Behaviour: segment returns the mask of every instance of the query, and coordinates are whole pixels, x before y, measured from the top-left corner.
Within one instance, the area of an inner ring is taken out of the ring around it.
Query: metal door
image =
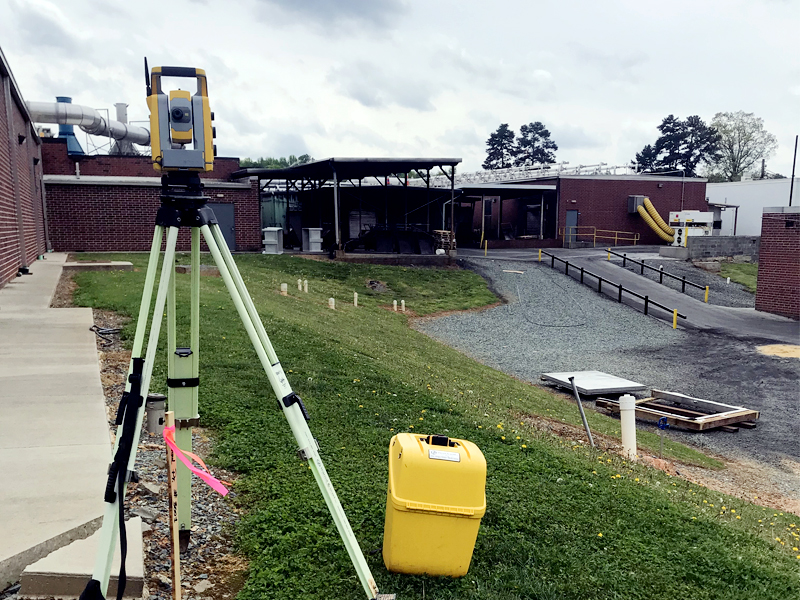
[[[566,210],[565,235],[565,246],[569,248],[574,247],[576,241],[577,235],[578,216],[579,212],[578,210]]]
[[[213,210],[219,224],[220,229],[229,248],[232,252],[236,250],[235,233],[235,208],[233,204],[227,203],[208,203],[207,205]]]

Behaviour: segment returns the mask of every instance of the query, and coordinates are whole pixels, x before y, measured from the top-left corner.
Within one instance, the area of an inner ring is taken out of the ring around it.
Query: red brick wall
[[[151,245],[156,213],[160,205],[159,186],[99,185],[95,182],[71,184],[47,182],[46,187],[49,231],[53,249],[57,251],[149,251]],[[256,182],[248,189],[215,188],[213,180],[224,180],[239,167],[238,158],[215,158],[214,172],[200,174],[206,181],[205,193],[213,203],[234,203],[237,251],[255,251],[261,249],[260,199]],[[81,177],[159,177],[148,156],[71,156],[67,154],[65,141],[55,138],[44,140],[42,148],[45,173],[49,175],[76,175],[75,163],[79,164]],[[179,236],[179,250],[189,250],[189,231],[184,229]]]
[[[149,156],[119,156],[97,155],[86,156],[68,155],[66,149],[66,140],[55,138],[44,139],[42,149],[45,174],[70,175],[75,175],[76,171],[75,162],[79,163],[80,175],[139,177],[156,177],[160,174],[154,170]],[[239,158],[216,157],[214,164],[214,170],[209,173],[201,173],[200,177],[225,180],[229,178],[230,174],[239,169]]]
[[[0,287],[15,277],[19,267],[24,264],[31,265],[38,255],[46,252],[45,231],[42,203],[42,162],[35,166],[32,161],[40,156],[40,146],[28,122],[14,100],[7,107],[5,93],[6,77],[0,76]],[[24,247],[20,249],[19,228],[19,217],[20,213],[22,217],[22,231],[24,235]],[[14,168],[17,174],[17,188],[14,190]],[[19,143],[19,134],[25,137],[23,142]],[[7,117],[9,108],[11,115],[10,123]]]
[[[54,251],[114,252],[119,251],[150,251],[156,214],[160,204],[160,186],[134,186],[54,183],[47,181],[46,186],[49,232]],[[257,183],[253,182],[249,189],[214,188],[212,182],[206,182],[205,194],[212,203],[234,203],[237,251],[258,251],[261,247],[260,201]],[[178,250],[189,250],[190,238],[188,229],[182,229],[179,236]]]
[[[632,178],[628,179],[580,178],[559,178],[559,209],[558,225],[560,230],[565,224],[567,210],[579,210],[578,225],[590,225],[599,229],[640,233],[640,244],[650,244],[663,245],[664,243],[643,220],[638,214],[628,214],[628,195],[647,195],[663,219],[668,222],[669,212],[681,210],[682,182],[673,180],[655,181]],[[683,192],[683,209],[708,211],[705,199],[706,183],[686,180]]]
[[[759,254],[758,277],[756,297],[756,309],[800,320],[800,211],[780,213],[764,213],[762,219],[761,240]]]

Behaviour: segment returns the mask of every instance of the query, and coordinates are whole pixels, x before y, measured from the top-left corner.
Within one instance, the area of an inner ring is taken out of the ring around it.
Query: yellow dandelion
[[[526,444],[522,444],[521,447],[523,448],[527,448],[527,445]]]
[[[518,440],[522,438],[520,436],[516,436],[517,441]]]
[[[505,436],[501,436],[501,440],[505,440],[506,439]]]
[[[601,537],[602,539],[603,535],[600,531],[600,533],[598,533],[598,537]]]
[[[635,478],[635,482],[639,482],[640,481],[639,478]]]

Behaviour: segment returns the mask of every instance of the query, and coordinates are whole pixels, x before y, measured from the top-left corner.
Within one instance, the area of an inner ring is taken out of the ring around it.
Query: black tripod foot
[[[191,531],[182,529],[179,532],[179,551],[182,553],[188,552],[190,540],[190,535]]]

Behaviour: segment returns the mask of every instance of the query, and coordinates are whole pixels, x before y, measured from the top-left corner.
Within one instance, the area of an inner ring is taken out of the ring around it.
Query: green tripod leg
[[[317,443],[308,426],[306,412],[301,400],[292,390],[268,337],[249,294],[217,224],[202,226],[201,231],[223,279],[291,429],[299,448],[299,454],[309,465],[353,564],[367,597],[371,599],[378,597],[378,589],[376,584],[319,455]]]
[[[106,501],[97,553],[90,583],[81,598],[93,598],[98,593],[105,597],[107,592],[113,558],[119,532],[119,513],[120,503],[124,502],[124,487],[121,493],[117,492],[113,502]],[[169,227],[164,257],[155,304],[154,313],[141,376],[140,393],[143,399],[147,397],[163,314],[165,309],[170,273],[168,266],[173,264],[178,233],[178,227]],[[161,244],[165,227],[156,226],[148,263],[145,286],[143,292],[132,352],[130,373],[134,372],[134,363],[141,358],[158,265]],[[127,463],[127,473],[133,472],[141,427],[144,415],[144,403],[137,410],[131,450]],[[118,426],[114,449],[116,455],[123,432],[123,426]],[[130,377],[126,384],[126,392],[131,392],[132,387]]]
[[[191,298],[190,341],[189,345],[177,345],[176,280],[173,265],[168,294],[168,346],[167,350],[168,378],[168,394],[169,410],[174,411],[176,426],[175,437],[178,447],[185,451],[192,452],[192,426],[198,424],[199,348],[199,318],[200,234],[198,228],[191,228]],[[192,524],[191,519],[191,473],[183,463],[179,462],[177,469],[179,539],[181,552],[188,550]]]

